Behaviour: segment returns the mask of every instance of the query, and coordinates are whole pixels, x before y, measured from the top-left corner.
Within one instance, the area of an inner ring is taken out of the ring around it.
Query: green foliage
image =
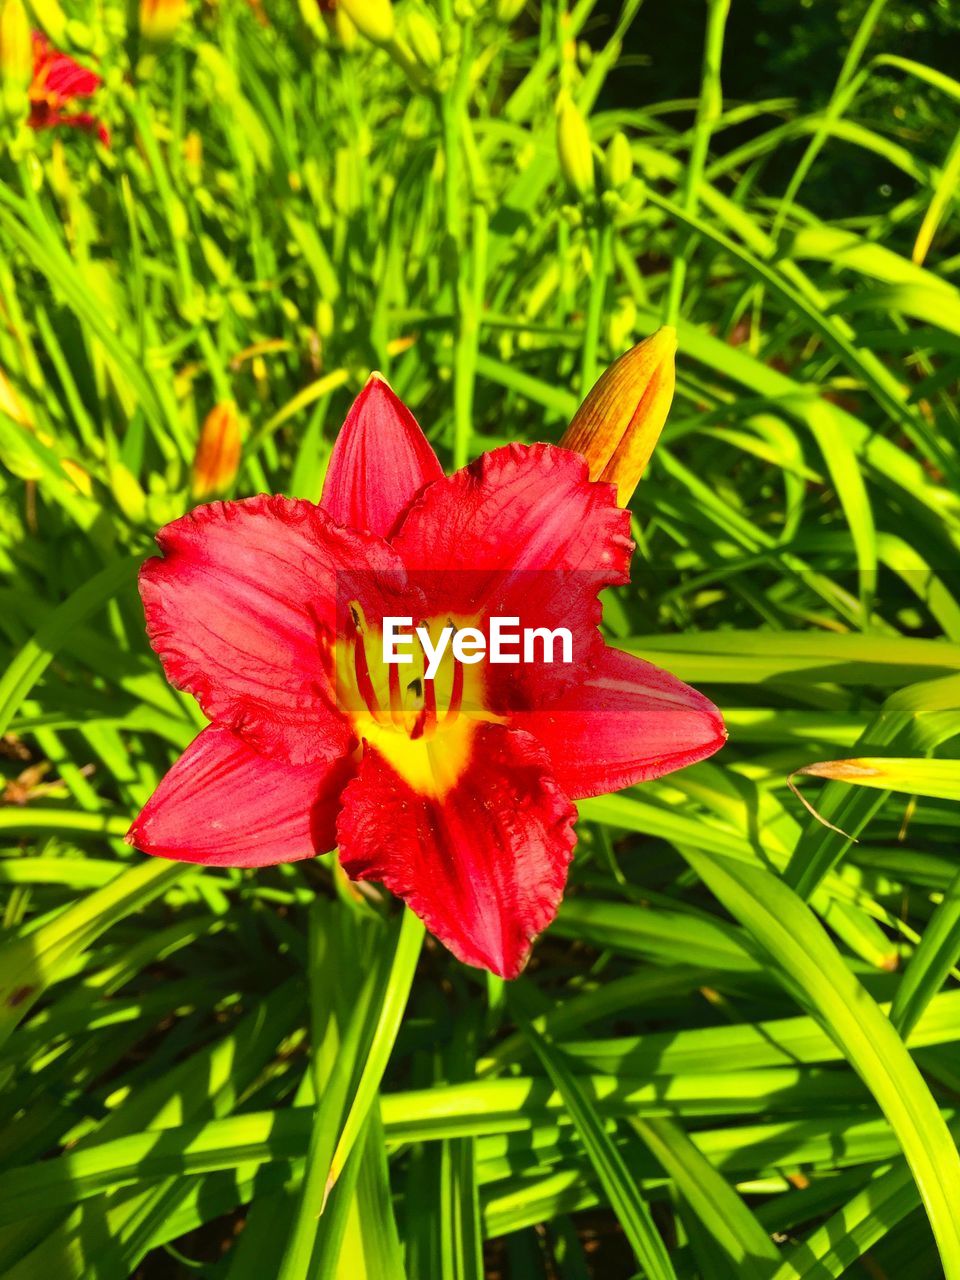
[[[829,4],[684,5],[397,0],[397,42],[376,47],[349,30],[344,48],[315,7],[224,0],[196,10],[166,47],[140,50],[124,34],[124,5],[70,10],[64,32],[100,60],[112,149],[72,129],[11,137],[0,164],[0,782],[0,1275],[17,1280],[136,1276],[421,1278],[661,1276],[792,1280],[848,1274],[960,1279],[957,1227],[960,902],[956,864],[960,697],[960,304],[956,198],[960,85],[941,53],[959,25],[953,5]],[[511,989],[457,963],[383,896],[355,894],[330,856],[253,873],[146,862],[121,840],[132,818],[203,720],[164,680],[145,639],[132,576],[157,526],[189,509],[190,469],[200,425],[215,402],[235,400],[244,418],[243,462],[232,492],[275,491],[317,499],[336,427],[371,368],[384,370],[450,465],[508,439],[557,440],[596,371],[666,318],[677,319],[678,400],[633,508],[635,580],[606,603],[608,637],[701,687],[725,710],[731,741],[714,760],[581,808],[580,843],[564,908]],[[558,165],[556,101],[574,101],[595,148],[591,179],[573,192]],[[767,53],[753,81],[744,70],[745,8]],[[603,154],[617,136],[618,179],[609,191]],[[865,782],[837,761],[883,762]]]

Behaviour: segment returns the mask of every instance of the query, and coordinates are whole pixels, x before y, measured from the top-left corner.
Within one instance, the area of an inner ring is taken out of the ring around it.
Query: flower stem
[[[438,109],[441,123],[444,160],[444,178],[443,185],[445,224],[444,263],[449,281],[454,327],[453,397],[454,405],[453,466],[460,469],[468,460],[470,449],[478,322],[471,285],[463,263],[465,223],[462,204],[462,136],[470,128],[467,118],[472,46],[472,27],[466,20],[460,24],[462,44],[459,50],[456,72],[449,85],[439,94]],[[441,17],[446,24],[453,21],[452,6],[445,0],[441,7]]]
[[[598,224],[591,231],[591,248],[593,263],[581,359],[581,398],[587,394],[597,379],[598,351],[601,325],[603,319],[612,244],[612,224],[609,218],[601,211]]]
[[[700,96],[693,139],[681,202],[684,213],[695,214],[699,201],[699,190],[707,157],[712,130],[722,111],[721,65],[726,21],[731,0],[707,0],[707,26],[702,65]],[[687,266],[697,243],[696,234],[687,235],[683,248],[674,260],[664,310],[664,324],[675,325],[679,312],[686,276]]]

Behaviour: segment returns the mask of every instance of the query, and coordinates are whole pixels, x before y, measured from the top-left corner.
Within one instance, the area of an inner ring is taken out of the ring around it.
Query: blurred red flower
[[[601,588],[629,580],[629,514],[616,505],[614,485],[589,480],[584,458],[558,446],[510,444],[447,478],[414,417],[376,375],[356,399],[333,451],[320,505],[271,495],[202,506],[159,532],[162,557],[147,561],[139,578],[149,636],[172,684],[193,694],[211,722],[168,773],[132,827],[128,840],[147,853],[209,865],[254,867],[311,856],[339,844],[341,864],[351,878],[378,881],[405,900],[455,956],[509,978],[520,973],[536,936],[556,915],[574,846],[575,800],[662,775],[713,754],[726,738],[720,713],[703,695],[638,658],[606,647],[599,630]],[[410,617],[435,636],[449,623],[486,630],[492,617],[518,618],[522,627],[569,628],[575,663],[464,666],[449,653],[431,681],[421,654],[414,667],[382,662],[382,630],[385,617]]]
[[[94,133],[104,145],[110,145],[109,131],[101,120],[90,112],[73,110],[79,100],[91,98],[101,86],[103,80],[94,70],[83,66],[67,55],[52,48],[46,36],[39,32],[33,32],[34,69],[29,91],[30,110],[28,122],[33,129],[43,129],[63,125]]]

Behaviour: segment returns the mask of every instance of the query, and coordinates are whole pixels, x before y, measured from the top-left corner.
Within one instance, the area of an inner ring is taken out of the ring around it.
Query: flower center
[[[358,738],[372,745],[416,792],[440,797],[456,784],[468,763],[473,735],[478,722],[501,719],[485,709],[482,669],[457,662],[448,644],[432,678],[428,677],[429,655],[414,626],[402,650],[407,662],[383,662],[383,635],[379,627],[368,626],[359,602],[350,602],[346,633],[338,638],[336,658],[338,704],[351,720]],[[435,650],[442,631],[455,625],[449,618],[422,620],[418,625]]]
[[[354,601],[350,606],[352,633],[350,640],[353,656],[353,674],[356,691],[370,718],[380,727],[396,729],[412,740],[432,738],[439,730],[450,728],[458,718],[463,707],[464,667],[454,659],[441,661],[441,669],[432,678],[428,673],[429,659],[418,629],[414,630],[412,638],[412,656],[408,655],[407,662],[382,662],[382,633],[368,631],[360,606]],[[435,629],[423,621],[419,626],[434,636]],[[386,690],[384,695],[383,665],[386,665]],[[442,702],[438,707],[438,683]]]

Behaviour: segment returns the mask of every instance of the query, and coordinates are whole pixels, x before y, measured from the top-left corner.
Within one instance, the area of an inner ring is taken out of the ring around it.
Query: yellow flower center
[[[472,738],[478,722],[499,722],[503,719],[485,709],[482,664],[465,665],[455,658],[448,643],[431,679],[427,673],[430,665],[427,649],[437,651],[443,629],[457,626],[451,618],[420,619],[416,626],[427,633],[430,645],[426,646],[413,630],[398,649],[407,662],[385,662],[382,629],[368,626],[359,603],[352,602],[347,636],[339,638],[336,648],[337,703],[352,722],[358,738],[372,745],[413,790],[435,798],[443,796],[458,782],[469,760]]]

